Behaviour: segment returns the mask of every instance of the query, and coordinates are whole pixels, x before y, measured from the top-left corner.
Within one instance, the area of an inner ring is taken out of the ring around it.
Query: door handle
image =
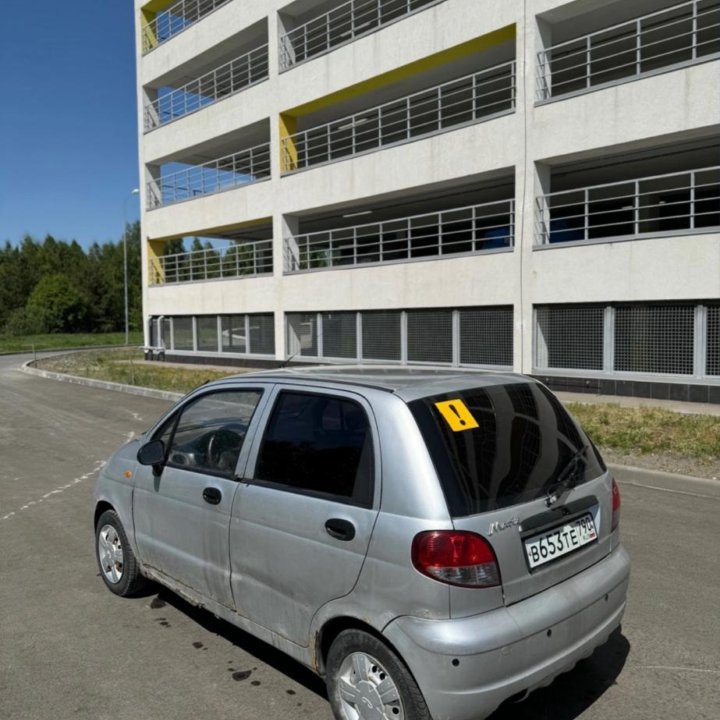
[[[209,504],[216,505],[220,503],[222,499],[222,494],[220,490],[214,487],[208,487],[203,490],[202,498]]]
[[[331,518],[325,522],[325,529],[330,536],[336,539],[344,541],[351,541],[355,536],[355,527],[351,521],[338,518]]]

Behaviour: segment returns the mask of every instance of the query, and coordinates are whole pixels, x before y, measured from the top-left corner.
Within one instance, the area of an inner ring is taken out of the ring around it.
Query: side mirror
[[[148,466],[153,466],[153,470],[157,475],[161,471],[165,461],[165,448],[162,440],[154,440],[142,446],[138,451],[137,459],[140,464]]]

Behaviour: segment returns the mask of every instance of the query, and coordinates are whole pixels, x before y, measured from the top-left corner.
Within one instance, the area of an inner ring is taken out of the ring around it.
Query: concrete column
[[[286,346],[285,317],[285,308],[283,304],[283,294],[281,290],[283,282],[285,247],[285,238],[292,238],[298,234],[299,222],[296,216],[288,216],[277,213],[273,217],[273,273],[278,291],[276,295],[274,320],[275,324],[275,337],[276,359],[281,360],[285,359],[291,354]],[[297,248],[291,245],[291,252],[297,252]]]

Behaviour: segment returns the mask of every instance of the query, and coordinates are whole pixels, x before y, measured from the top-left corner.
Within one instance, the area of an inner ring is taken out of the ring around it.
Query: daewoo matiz
[[[147,577],[279,648],[325,677],[333,712],[338,719],[468,720],[487,716],[504,700],[543,686],[606,641],[622,620],[629,577],[629,559],[619,540],[620,497],[616,485],[592,443],[551,392],[540,383],[520,375],[423,369],[326,367],[242,375],[203,385],[183,399],[144,436],[125,445],[109,460],[97,484],[95,518],[97,559],[105,585],[117,595],[131,595]]]

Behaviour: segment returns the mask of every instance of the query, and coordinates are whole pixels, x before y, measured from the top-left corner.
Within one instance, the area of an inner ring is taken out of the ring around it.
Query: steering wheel
[[[211,433],[208,440],[207,447],[207,458],[210,465],[220,469],[228,469],[226,468],[221,468],[221,463],[223,459],[223,454],[228,451],[232,451],[239,448],[241,439],[235,432],[222,428]]]

